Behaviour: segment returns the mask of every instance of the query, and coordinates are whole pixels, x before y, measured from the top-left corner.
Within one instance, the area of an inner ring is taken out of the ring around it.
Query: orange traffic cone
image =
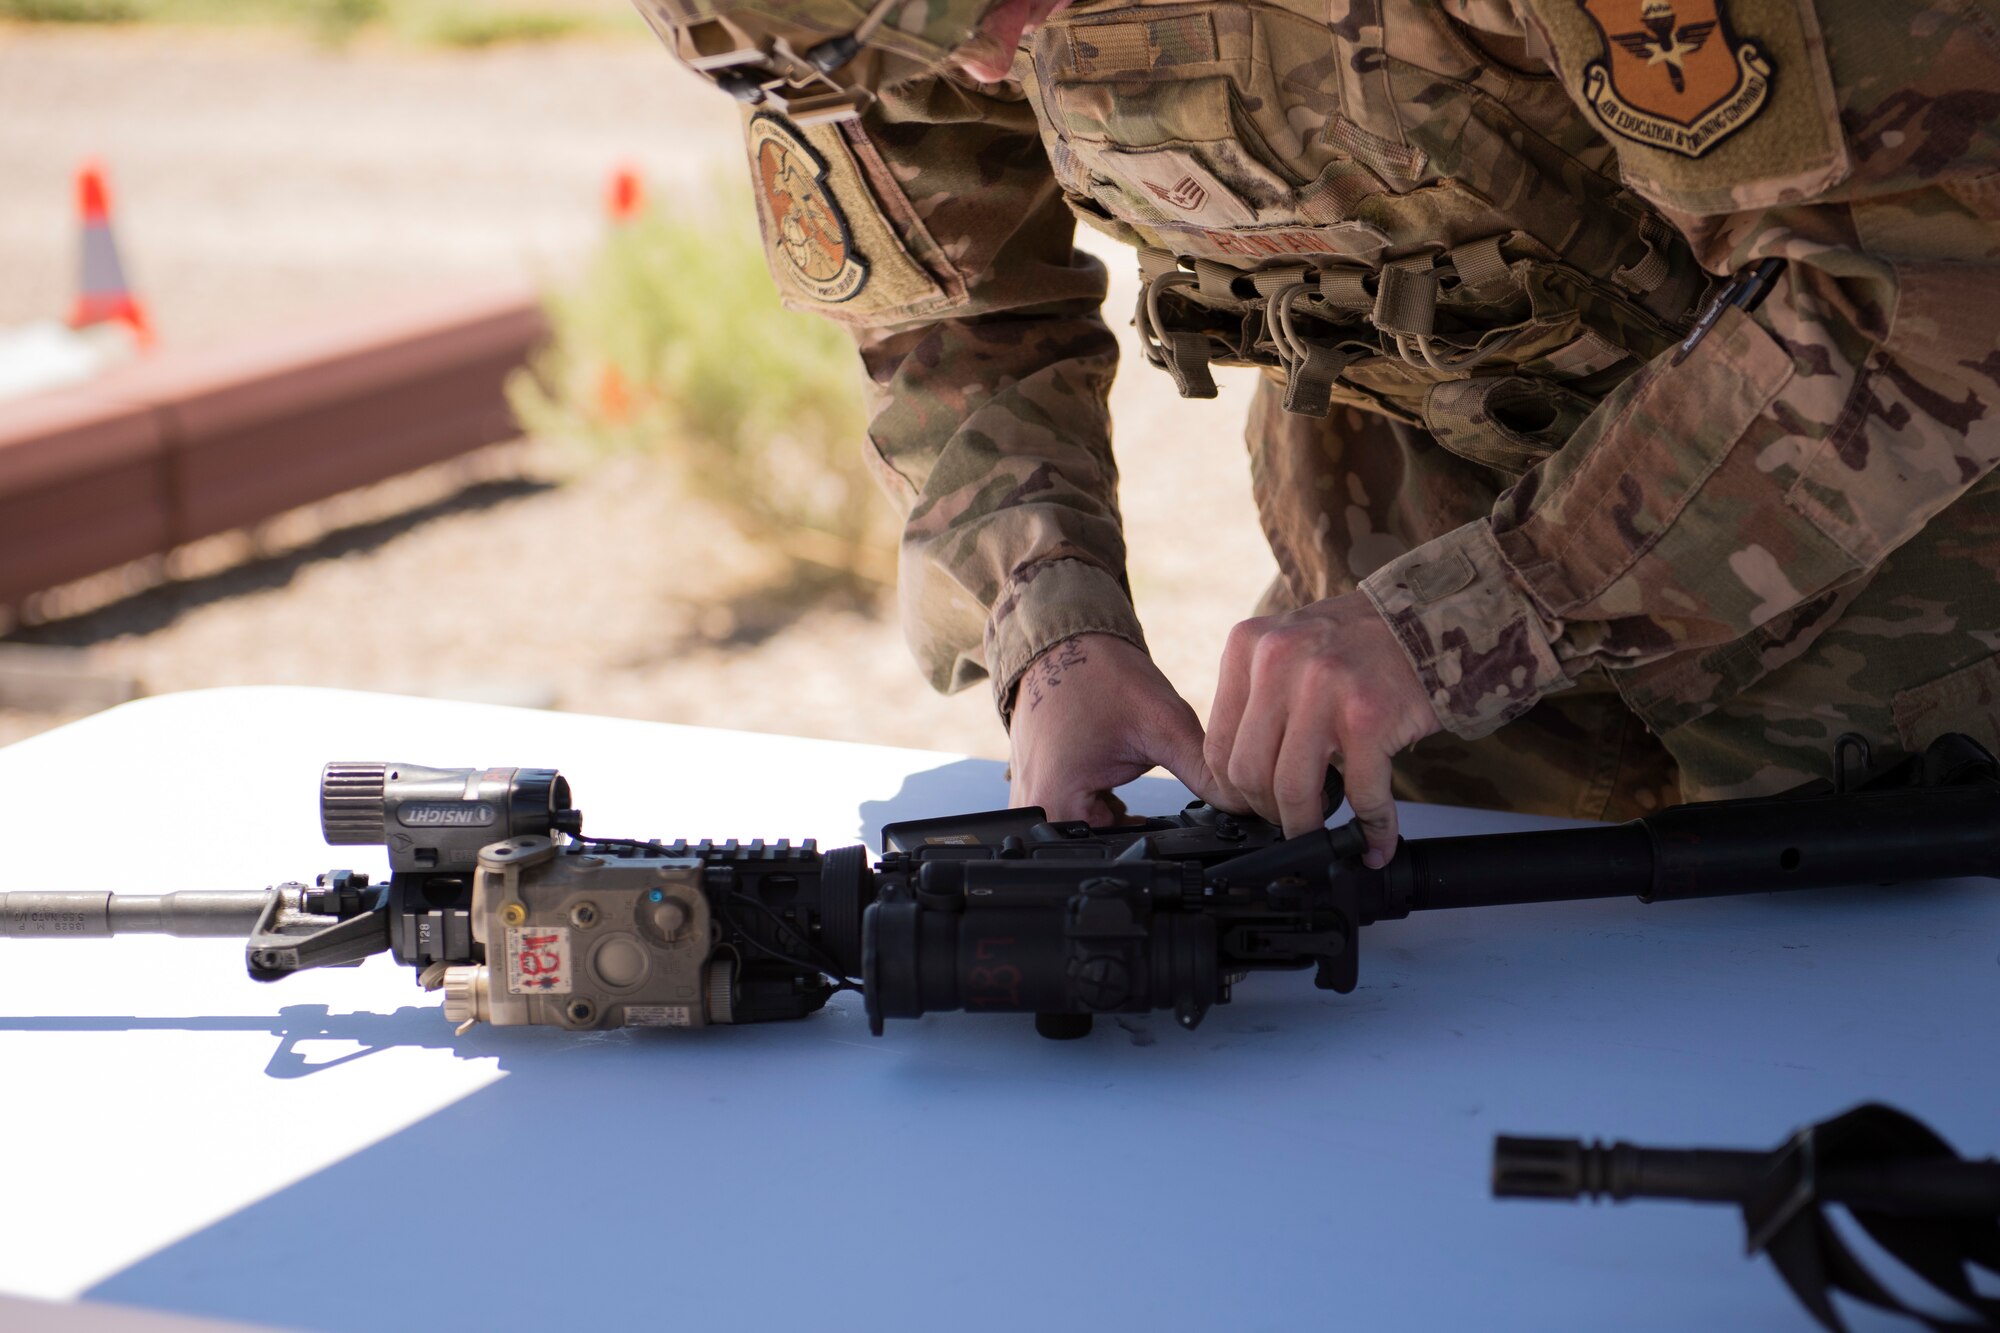
[[[607,220],[615,228],[629,224],[645,209],[646,203],[643,185],[637,170],[629,165],[622,165],[614,170],[607,187],[605,201]],[[634,395],[623,374],[615,364],[606,363],[600,369],[595,391],[597,413],[600,420],[613,425],[623,425],[633,417]]]
[[[615,225],[630,222],[646,207],[645,195],[641,178],[633,167],[625,164],[614,171],[606,194],[606,209],[609,220]]]
[[[617,365],[606,363],[601,368],[596,387],[596,405],[598,418],[609,425],[625,425],[633,416],[633,395]]]
[[[68,321],[73,329],[106,322],[119,322],[130,329],[138,346],[149,347],[154,341],[153,332],[143,306],[131,292],[117,249],[110,222],[109,194],[100,164],[90,159],[79,169],[76,180],[77,200],[82,239],[79,293]]]

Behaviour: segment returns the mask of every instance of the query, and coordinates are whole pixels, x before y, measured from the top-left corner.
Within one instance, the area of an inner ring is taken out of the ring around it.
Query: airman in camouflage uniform
[[[1023,39],[1009,71],[993,60],[1051,0],[640,0],[679,54],[742,95],[773,272],[788,301],[852,325],[873,387],[871,459],[907,513],[900,592],[914,652],[941,690],[990,678],[1005,717],[1026,674],[1059,644],[1079,671],[1083,644],[1144,644],[1127,595],[1105,398],[1117,351],[1100,317],[1102,268],[1071,247],[1075,219],[1133,245],[1145,284],[1137,320],[1149,357],[1189,396],[1213,394],[1213,364],[1262,367],[1249,435],[1257,501],[1283,578],[1231,641],[1202,767],[1183,753],[1170,766],[1193,786],[1298,822],[1313,772],[1340,754],[1377,848],[1394,830],[1367,789],[1373,749],[1406,796],[1608,818],[1674,799],[1767,793],[1823,773],[1834,735],[1857,730],[1886,755],[1954,729],[2000,739],[2000,172],[2000,24],[1994,0],[1078,0]],[[1174,745],[1118,738],[1088,740],[1165,762]]]

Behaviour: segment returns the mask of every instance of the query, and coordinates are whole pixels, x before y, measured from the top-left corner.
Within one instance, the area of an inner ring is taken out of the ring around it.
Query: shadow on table
[[[159,1017],[155,1016],[53,1016],[0,1018],[0,1032],[166,1032],[221,1033],[267,1032],[279,1041],[263,1071],[268,1077],[297,1080],[395,1047],[447,1051],[463,1058],[495,1057],[501,1053],[484,1035],[501,1031],[482,1025],[458,1039],[434,1006],[407,1006],[386,1014],[368,1012],[333,1015],[326,1005],[288,1005],[273,1015]],[[356,1048],[315,1058],[314,1043]]]

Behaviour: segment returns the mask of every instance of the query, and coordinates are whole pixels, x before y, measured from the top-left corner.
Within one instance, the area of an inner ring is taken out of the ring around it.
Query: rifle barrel
[[[135,934],[153,934],[180,937],[249,937],[274,889],[243,891],[184,891],[160,895],[120,894],[105,892],[0,892],[0,937],[37,937],[98,938]]]
[[[1812,889],[2000,874],[2000,785],[1980,784],[1677,806],[1618,826],[1419,840],[1404,845],[1411,859],[1408,909],[1423,910],[1628,896],[1654,901],[1796,889]]]

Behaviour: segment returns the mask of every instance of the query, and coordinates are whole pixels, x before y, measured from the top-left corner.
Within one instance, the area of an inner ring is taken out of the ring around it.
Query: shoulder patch
[[[848,322],[869,322],[901,313],[920,314],[947,301],[946,292],[908,250],[836,127],[818,126],[806,130],[771,112],[751,114],[746,126],[746,144],[751,162],[755,197],[769,265],[787,305],[803,306]]]
[[[760,209],[766,224],[771,258],[793,285],[818,303],[837,304],[856,297],[869,280],[868,261],[857,253],[846,214],[827,186],[827,163],[795,133],[789,124],[772,115],[759,114],[750,123],[749,140]]]
[[[1730,29],[1724,0],[1581,0],[1604,43],[1604,55],[1584,67],[1583,96],[1609,133],[1696,159],[1766,110],[1774,70],[1769,55],[1753,40],[1739,40]]]
[[[1843,133],[1823,36],[1812,0],[1520,0],[1524,16],[1543,31],[1565,86],[1618,151],[1620,171],[1628,183],[1661,206],[1684,213],[1716,214],[1801,201],[1816,196],[1848,176],[1853,165]]]

